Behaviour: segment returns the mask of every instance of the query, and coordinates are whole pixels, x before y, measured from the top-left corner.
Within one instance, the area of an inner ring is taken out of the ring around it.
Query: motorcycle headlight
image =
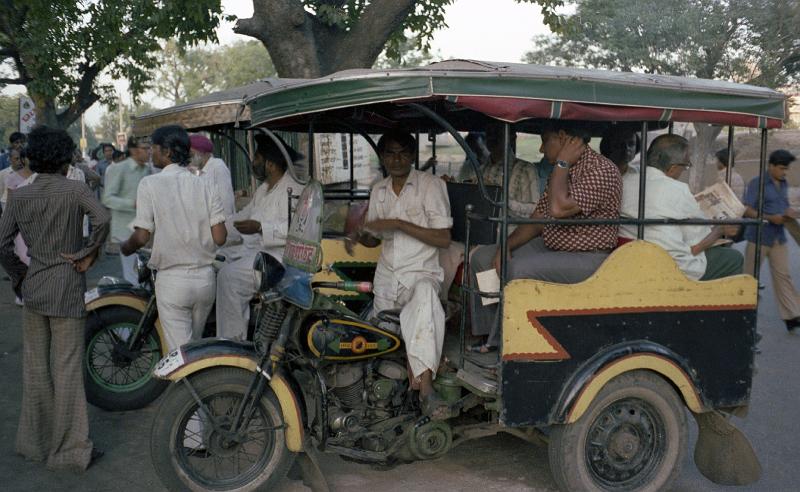
[[[283,277],[285,270],[282,264],[276,259],[270,255],[264,252],[259,252],[255,258],[253,267],[257,283],[261,292],[267,291],[276,285]]]

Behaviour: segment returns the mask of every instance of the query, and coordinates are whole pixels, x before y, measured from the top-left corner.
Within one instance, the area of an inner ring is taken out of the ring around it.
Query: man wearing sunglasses
[[[669,225],[650,225],[645,227],[644,239],[661,247],[669,253],[686,276],[694,280],[709,280],[742,273],[743,257],[739,252],[727,247],[713,245],[725,235],[734,236],[739,226]],[[679,180],[683,172],[692,166],[689,157],[689,142],[681,136],[666,134],[654,139],[647,153],[647,170],[645,196],[645,219],[706,219],[688,186]],[[623,190],[621,218],[638,218],[639,174],[626,174],[623,178]],[[622,225],[620,229],[620,236],[625,239],[637,239],[637,225]]]

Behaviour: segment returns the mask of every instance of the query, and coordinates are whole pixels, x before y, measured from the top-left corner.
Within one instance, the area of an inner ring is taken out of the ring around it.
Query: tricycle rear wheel
[[[583,415],[575,423],[554,426],[550,435],[549,456],[551,471],[559,487],[564,490],[619,491],[654,491],[666,489],[679,473],[687,447],[687,423],[683,403],[670,384],[654,373],[647,371],[633,371],[616,377],[606,384]]]

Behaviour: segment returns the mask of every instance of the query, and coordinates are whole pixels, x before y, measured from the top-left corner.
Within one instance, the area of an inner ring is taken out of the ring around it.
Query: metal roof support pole
[[[641,222],[645,217],[645,203],[647,163],[648,131],[648,124],[646,121],[642,123],[642,135],[641,139],[642,145],[640,155],[639,197],[638,212],[638,218]],[[644,224],[639,223],[637,227],[637,239],[641,240],[644,239]]]
[[[431,171],[433,175],[436,175],[437,154],[437,150],[436,133],[434,132],[429,132],[428,136],[428,140],[432,143],[432,158],[433,160],[432,171]]]
[[[415,170],[419,170],[420,166],[420,149],[419,151],[420,143],[420,134],[418,130],[416,133],[415,131],[415,139],[417,144],[417,148],[415,150],[415,160],[414,167],[415,165]]]
[[[757,218],[759,221],[757,228],[753,276],[760,281],[761,252],[764,210],[764,192],[766,179],[771,179],[766,176],[767,154],[767,142],[768,136],[767,129],[763,128],[761,136],[759,176],[759,186],[757,202],[758,204],[758,214]]]
[[[672,121],[671,120],[668,124],[668,132],[669,134],[673,134],[674,132],[674,122]]]
[[[728,128],[728,140],[727,144],[728,154],[728,159],[726,170],[725,182],[730,186],[731,182],[732,171],[735,161],[733,143],[734,145],[734,126],[730,125]]]
[[[308,164],[309,180],[314,179],[314,142],[315,144],[314,135],[314,122],[312,118],[309,122],[308,133]]]
[[[352,192],[354,185],[354,136],[351,131],[349,134],[349,156],[350,186],[350,190],[352,194]]]
[[[503,140],[504,144],[503,161],[503,181],[502,198],[503,204],[501,209],[500,236],[501,263],[500,282],[500,292],[503,292],[507,278],[508,264],[508,219],[509,191],[511,160],[510,144],[511,136],[511,126],[508,122],[503,124]],[[497,313],[496,323],[502,323],[503,317],[503,297],[501,295]],[[502,340],[501,338],[499,350],[502,354]]]
[[[461,296],[461,310],[459,324],[460,335],[459,368],[463,370],[466,351],[466,320],[469,309],[470,295],[467,291],[467,288],[473,288],[470,261],[470,228],[471,222],[470,215],[474,209],[472,204],[465,205],[465,226],[464,257],[461,281],[460,298]]]

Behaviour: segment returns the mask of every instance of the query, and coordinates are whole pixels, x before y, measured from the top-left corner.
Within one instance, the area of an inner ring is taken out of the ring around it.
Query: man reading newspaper
[[[698,194],[697,200],[691,193],[688,185],[678,180],[684,170],[692,166],[689,157],[689,144],[685,138],[675,135],[661,135],[653,141],[647,153],[647,170],[645,194],[645,219],[677,219],[740,218],[745,209],[725,184],[719,184]],[[694,280],[709,280],[742,273],[743,257],[738,251],[719,245],[725,235],[732,236],[739,230],[737,226],[671,225],[650,225],[645,227],[644,239],[662,247],[671,255],[685,275]],[[638,218],[639,184],[639,174],[623,176],[623,196],[620,216],[626,218]],[[620,237],[628,239],[636,239],[637,225],[620,226]]]

